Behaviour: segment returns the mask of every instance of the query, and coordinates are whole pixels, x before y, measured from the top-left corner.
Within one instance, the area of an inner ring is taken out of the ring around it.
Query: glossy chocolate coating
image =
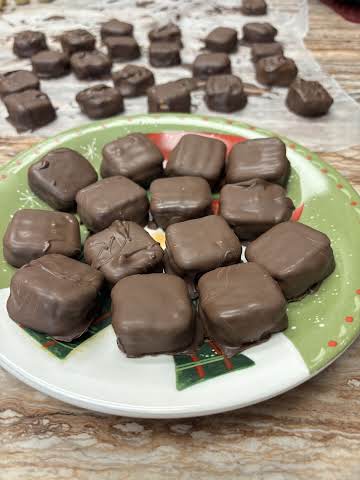
[[[231,265],[240,261],[241,249],[241,244],[236,235],[228,225],[224,219],[219,216],[211,215],[206,217],[200,218],[170,225],[166,230],[166,250],[171,268],[174,272],[181,276],[185,276],[194,278],[200,274],[207,272],[221,266]]]
[[[77,152],[68,148],[60,148],[51,151],[44,156],[30,167],[28,171],[28,182],[31,189],[34,193],[54,209],[66,211],[75,210],[76,206],[75,198],[78,191],[83,188],[97,181],[97,173],[87,159]]]
[[[279,55],[274,55],[276,56],[265,57],[256,62],[256,78],[259,83],[271,86],[280,86],[284,87],[290,85],[296,78],[298,71],[296,64],[292,59]]]
[[[179,45],[175,42],[154,42],[150,44],[149,53],[149,61],[152,66],[157,67],[168,67],[181,64],[180,49]]]
[[[48,50],[44,50],[32,56],[31,59],[33,71],[41,78],[57,78],[65,75],[70,72],[69,65],[69,61],[68,57],[65,53],[61,52]]]
[[[14,54],[21,58],[28,58],[42,50],[47,49],[46,37],[42,32],[26,30],[21,32],[17,33],[14,38],[13,49]]]
[[[99,84],[79,92],[76,96],[76,100],[80,107],[81,111],[91,119],[97,119],[106,118],[124,112],[124,107],[123,98],[119,91],[115,88],[109,87],[103,84]]]
[[[112,74],[112,79],[116,88],[117,88],[123,97],[135,97],[145,95],[149,87],[153,86],[155,83],[154,75],[150,70],[145,67],[134,65],[126,65],[123,69]]]
[[[140,133],[134,133],[115,140],[105,145],[102,152],[103,157],[100,170],[103,178],[119,175],[127,177],[136,182],[146,186],[155,178],[162,175],[163,169],[163,155],[156,145],[145,135]]]
[[[21,267],[31,261],[48,254],[52,253],[56,253],[72,257],[79,255],[81,250],[79,223],[72,214],[42,210],[23,209],[16,212],[8,226],[3,239],[3,250],[4,256],[8,263],[15,267]]]
[[[112,37],[113,36],[105,38],[104,42],[107,48],[109,56],[113,59],[119,61],[128,61],[136,59],[140,57],[140,48],[136,40],[131,36],[126,36]]]
[[[100,34],[103,41],[106,37],[114,36],[116,37],[121,36],[133,36],[133,25],[113,18],[101,24]]]
[[[160,27],[155,28],[150,31],[148,35],[150,42],[178,42],[181,46],[181,32],[178,26],[170,22],[167,24]]]
[[[217,27],[210,32],[206,37],[204,41],[206,48],[214,52],[221,52],[230,53],[236,48],[237,44],[237,32],[235,29],[224,27]]]
[[[225,349],[231,350],[267,338],[273,333],[285,330],[288,325],[287,312],[286,314],[287,303],[278,285],[262,267],[254,263],[245,263],[216,269],[202,276],[198,285],[200,297],[200,315],[204,325],[204,329],[208,337],[214,340]]]
[[[44,93],[37,90],[32,89],[30,90],[26,90],[20,93],[16,93],[8,95],[4,98],[4,103],[7,109],[9,115],[7,119],[16,129],[19,133],[29,130],[34,130],[51,122],[56,119],[56,112],[48,96]]]
[[[74,53],[71,57],[70,61],[71,67],[74,73],[78,79],[87,79],[100,78],[109,75],[111,71],[112,63],[111,59],[106,55],[99,51],[94,50],[89,52],[85,51]]]
[[[274,26],[267,22],[259,23],[261,22],[252,22],[244,25],[243,28],[243,41],[251,43],[266,43],[273,42],[278,32]]]
[[[266,0],[243,0],[241,9],[243,14],[251,16],[264,15],[267,13],[267,5],[265,1]]]
[[[215,111],[229,113],[243,109],[247,103],[247,96],[244,90],[243,84],[240,78],[233,75],[229,74],[227,75],[217,75],[208,78],[205,89],[205,101],[209,109]]]
[[[163,251],[159,244],[140,226],[134,222],[122,221],[117,220],[111,226],[104,230],[89,237],[86,241],[84,247],[84,251],[85,261],[94,268],[101,271],[108,282],[113,286],[121,279],[131,275],[143,273],[148,273],[161,266],[163,255]]]
[[[327,114],[334,100],[325,88],[317,81],[308,81],[298,78],[290,85],[288,92],[286,102],[289,109],[298,115],[306,117],[318,117]]]
[[[16,272],[11,281],[10,290],[10,296],[7,303],[7,308],[10,318],[21,325],[46,334],[63,341],[70,341],[82,335],[88,328],[94,319],[97,311],[98,297],[103,281],[103,274],[85,264],[62,255],[52,254],[33,261]]]
[[[169,225],[180,222],[209,215],[211,212],[212,197],[209,185],[203,178],[197,177],[175,177],[171,178],[165,178],[154,180],[150,187],[150,194],[151,198],[150,205],[150,211],[157,225],[165,230]]]
[[[277,42],[273,42],[269,43],[257,43],[252,45],[251,50],[252,59],[255,63],[262,58],[277,55],[281,55],[281,57],[284,53],[283,48],[281,44]]]
[[[185,283],[181,278],[171,275],[154,273],[145,275],[134,275],[119,281],[112,291],[112,325],[116,335],[119,348],[129,357],[138,357],[148,354],[173,353],[184,350],[192,344],[195,333],[195,324],[192,306]]]
[[[190,113],[191,107],[191,100],[190,91],[188,87],[179,82],[176,81],[170,82],[164,84],[156,85],[148,89],[147,93],[148,97],[148,110],[150,113],[175,112]]]
[[[60,39],[63,51],[70,56],[76,52],[83,51],[92,51],[95,47],[96,42],[96,38],[92,34],[86,30],[82,29],[76,29],[65,32]]]
[[[335,265],[334,257],[329,238],[323,233],[303,224],[289,221],[278,225],[269,230],[249,245],[246,251],[246,258],[263,266],[278,283],[287,299],[294,299],[302,295],[333,272]]]
[[[23,70],[16,70],[18,71],[13,71],[2,74],[0,74],[0,97],[4,98],[5,96],[16,93],[20,93],[26,90],[36,90],[40,89],[40,83],[38,77],[33,73],[29,71]]]
[[[197,56],[193,64],[193,68],[192,69],[194,77],[205,80],[210,76],[215,75],[226,74],[231,73],[231,63],[230,59],[228,55],[224,53],[205,53]]]
[[[122,176],[113,176],[99,181],[79,191],[76,197],[78,212],[81,220],[87,227],[90,231],[97,232],[103,230],[111,225],[116,220],[126,220],[133,221],[142,225],[146,225],[148,218],[148,202],[146,192],[143,188],[127,178]]]
[[[199,135],[193,134],[184,135],[170,154],[168,163],[165,168],[165,175],[170,177],[177,176],[190,176],[201,177],[208,181],[213,188],[219,181],[225,165],[226,147],[224,143],[220,140]]]
[[[236,183],[246,181],[257,178],[282,185],[286,185],[290,171],[290,164],[287,158],[285,145],[279,138],[265,138],[261,139],[249,140],[244,142],[240,142],[233,147],[229,155],[226,165],[226,183]]]
[[[254,179],[242,183],[225,185],[221,190],[220,195],[220,213],[234,230],[240,240],[251,240],[268,230],[277,224],[286,221],[290,219],[294,208],[292,200],[286,197],[286,192],[284,188],[279,185],[267,182],[260,179]]]

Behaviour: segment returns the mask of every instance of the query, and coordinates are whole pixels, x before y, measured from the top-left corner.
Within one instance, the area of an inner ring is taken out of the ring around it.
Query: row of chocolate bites
[[[33,72],[21,70],[0,75],[0,93],[8,110],[9,120],[19,131],[34,129],[47,124],[56,118],[56,112],[48,96],[40,90],[39,78],[55,78],[69,73],[70,67],[79,79],[95,79],[110,76],[113,60],[125,62],[140,57],[140,48],[133,36],[133,25],[113,19],[102,25],[101,37],[108,50],[108,55],[95,49],[96,38],[89,32],[81,29],[65,32],[60,38],[63,52],[48,50],[45,36],[42,32],[27,31],[16,34],[14,42],[14,52],[21,57],[31,57]],[[79,92],[76,98],[81,110],[92,119],[106,118],[124,111],[124,98],[133,97],[147,94],[149,112],[182,112],[187,113],[191,111],[191,91],[200,88],[204,88],[206,105],[212,110],[222,112],[231,112],[245,108],[247,97],[241,78],[231,74],[231,61],[228,54],[236,49],[238,44],[238,34],[234,28],[218,27],[209,33],[204,42],[209,53],[203,53],[197,56],[192,66],[193,78],[185,78],[155,86],[154,74],[144,66],[130,65],[112,74],[114,87],[99,84]],[[297,114],[312,117],[326,114],[333,103],[333,99],[320,83],[297,78],[298,70],[294,61],[285,56],[281,44],[275,41],[277,30],[269,23],[251,22],[243,27],[243,43],[252,46],[252,54],[258,82],[270,86],[290,87],[286,101],[288,108]],[[149,33],[150,44],[149,53],[150,64],[155,67],[168,67],[181,64],[182,33],[177,26],[171,23]]]
[[[290,219],[294,207],[285,190],[290,168],[284,144],[277,138],[252,140],[235,144],[225,163],[226,147],[220,140],[192,134],[185,135],[172,152],[164,170],[162,152],[145,136],[136,132],[105,145],[101,168],[102,180],[97,180],[97,174],[88,161],[75,151],[63,148],[52,151],[30,167],[28,175],[30,188],[53,208],[63,211],[19,210],[12,219],[3,240],[4,256],[10,264],[20,268],[13,277],[7,306],[10,317],[17,322],[67,342],[85,332],[94,319],[99,293],[106,279],[107,288],[112,288],[112,319],[119,346],[128,356],[177,352],[193,348],[207,336],[218,342],[229,356],[250,343],[262,340],[287,327],[286,299],[297,299],[334,270],[334,257],[328,237],[322,233]],[[150,213],[156,223],[165,229],[166,251],[142,228],[148,221],[149,200],[145,189],[149,184]],[[81,251],[79,223],[71,213],[76,207],[81,220],[91,232],[84,245],[84,263],[69,257],[79,258]],[[211,215],[212,191],[220,187],[220,215]],[[252,240],[246,251],[247,263],[241,263],[242,240]],[[193,310],[191,297],[199,298],[197,314]]]

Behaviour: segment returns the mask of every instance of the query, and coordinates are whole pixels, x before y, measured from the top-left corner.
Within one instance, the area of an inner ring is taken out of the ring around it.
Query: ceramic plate
[[[325,232],[331,239],[335,254],[337,266],[335,272],[323,282],[319,290],[299,301],[288,304],[289,326],[285,332],[273,336],[269,341],[251,348],[229,360],[223,357],[216,344],[206,342],[196,356],[181,355],[175,359],[171,356],[146,357],[139,359],[127,359],[117,348],[107,305],[104,301],[103,311],[87,334],[71,344],[64,344],[44,335],[20,327],[10,320],[6,311],[6,301],[9,291],[8,287],[13,270],[0,257],[0,364],[21,380],[39,390],[64,401],[93,410],[120,415],[163,418],[202,415],[238,408],[273,397],[305,381],[327,366],[349,346],[359,333],[360,283],[360,226],[359,222],[360,202],[358,195],[334,169],[324,163],[312,152],[283,137],[292,168],[288,191],[297,207],[293,218]],[[71,147],[87,157],[95,166],[99,166],[103,144],[132,132],[149,133],[165,152],[171,148],[185,131],[202,132],[222,138],[230,149],[233,143],[244,139],[272,136],[270,132],[237,122],[214,117],[169,114],[117,118],[95,123],[63,133],[44,142],[22,154],[0,170],[0,232],[2,236],[12,214],[19,208],[48,208],[27,189],[27,167],[50,150],[59,147]],[[162,231],[152,231],[153,236],[163,242]],[[213,205],[217,209],[216,196]]]

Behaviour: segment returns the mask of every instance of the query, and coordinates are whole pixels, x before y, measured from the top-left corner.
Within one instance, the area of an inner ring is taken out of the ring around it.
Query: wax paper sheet
[[[132,63],[148,65],[147,56],[148,44],[147,33],[153,27],[171,20],[177,23],[182,29],[185,47],[182,52],[183,66],[154,70],[157,84],[192,75],[188,66],[203,47],[202,39],[214,27],[222,25],[236,28],[241,38],[242,25],[251,21],[269,21],[279,29],[278,40],[284,43],[286,55],[296,60],[301,77],[318,80],[330,91],[335,101],[329,115],[318,119],[306,119],[289,112],[284,103],[287,89],[275,88],[260,95],[251,95],[246,109],[230,115],[234,118],[266,128],[287,136],[315,150],[338,150],[359,143],[360,127],[360,106],[343,91],[334,79],[324,73],[302,42],[308,27],[307,2],[302,0],[268,0],[269,8],[268,16],[250,17],[242,15],[239,7],[242,0],[133,0],[57,0],[50,4],[36,4],[15,8],[10,4],[0,19],[0,72],[23,68],[31,68],[29,60],[19,60],[11,52],[13,34],[24,29],[39,29],[47,34],[50,47],[59,48],[58,36],[67,29],[83,27],[98,35],[101,22],[114,17],[133,23],[135,27],[135,35],[142,47],[142,57]],[[79,81],[72,74],[60,79],[42,80],[42,88],[50,97],[57,109],[58,120],[34,132],[38,136],[48,136],[89,121],[87,117],[80,113],[75,97],[77,92],[100,81]],[[241,45],[237,52],[231,55],[233,71],[246,82],[256,85],[253,65],[250,60],[250,49]],[[145,97],[125,101],[127,115],[147,112],[147,101]],[[193,113],[211,114],[204,103],[202,91],[195,91],[192,97]],[[4,106],[0,104],[0,135],[17,135],[16,131],[5,119],[7,115]],[[115,62],[113,71],[120,69],[123,65]],[[98,40],[99,50],[103,48]],[[107,84],[111,85],[111,80],[106,80]]]

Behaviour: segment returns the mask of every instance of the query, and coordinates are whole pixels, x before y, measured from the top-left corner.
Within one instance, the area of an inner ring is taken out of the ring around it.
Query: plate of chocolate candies
[[[288,139],[249,125],[227,119],[183,114],[154,114],[109,119],[64,132],[31,148],[0,169],[1,216],[0,225],[3,247],[0,259],[0,365],[30,386],[71,404],[102,412],[137,417],[165,418],[204,415],[243,407],[278,395],[313,377],[340,355],[359,334],[360,285],[359,280],[360,251],[358,247],[360,202],[358,195],[340,174],[305,148]]]

